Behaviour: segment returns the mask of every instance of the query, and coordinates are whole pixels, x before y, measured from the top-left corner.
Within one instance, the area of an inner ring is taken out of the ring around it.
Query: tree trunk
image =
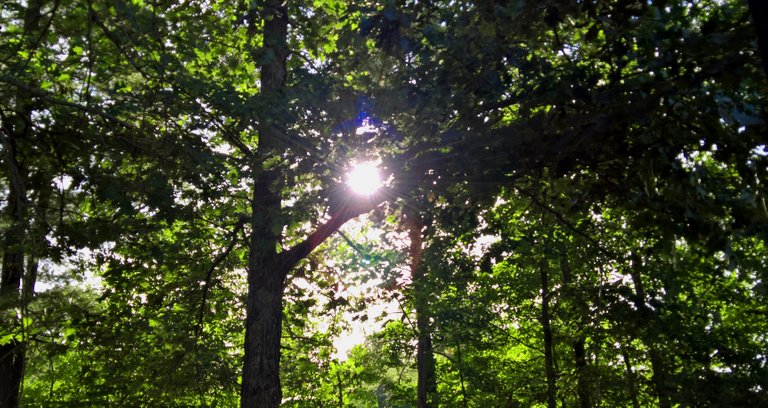
[[[241,392],[241,406],[245,408],[268,407],[278,407],[281,401],[281,393],[279,375],[280,346],[282,330],[282,297],[288,270],[275,250],[280,239],[274,232],[273,224],[279,215],[279,197],[272,191],[274,179],[270,172],[263,172],[255,184],[252,201],[253,224],[250,236],[250,249],[248,267],[248,292],[246,318],[245,356]]]
[[[752,17],[756,33],[759,51],[761,56],[764,71],[768,78],[768,3],[764,0],[749,0],[749,7]]]
[[[279,376],[280,346],[282,327],[282,295],[286,273],[277,265],[253,268],[253,273],[249,272],[249,286],[246,334],[245,355],[241,394],[241,406],[245,408],[278,407],[282,397]]]
[[[6,232],[3,244],[3,255],[2,274],[0,280],[0,304],[4,310],[6,307],[14,309],[22,306],[21,287],[24,274],[24,264],[27,209],[26,188],[16,162],[14,142],[12,139],[9,144],[5,146],[7,165],[10,169],[8,203],[6,208],[11,225]],[[14,339],[4,345],[0,345],[0,407],[18,407],[25,360],[25,351],[26,345],[23,339]],[[3,326],[14,331],[20,322],[4,322]]]
[[[625,363],[626,373],[628,379],[629,385],[629,390],[633,408],[640,408],[638,397],[637,386],[634,374],[629,356],[626,350],[622,347],[622,356]]]
[[[436,408],[438,404],[434,356],[432,347],[429,302],[429,288],[425,281],[425,268],[421,261],[423,249],[422,230],[424,225],[417,215],[409,213],[406,220],[410,242],[409,253],[411,274],[415,291],[415,308],[418,334],[417,347],[417,399],[419,408]]]
[[[468,408],[468,395],[466,390],[463,369],[463,362],[461,348],[461,340],[457,339],[456,343],[458,372],[459,376],[460,384],[462,399],[462,404],[464,408]]]
[[[586,337],[582,330],[579,330],[578,336],[573,343],[573,351],[575,363],[577,379],[577,393],[579,400],[579,406],[582,408],[591,408],[592,404],[587,376],[587,363],[585,345]],[[562,246],[561,267],[564,286],[569,287],[572,283],[572,273],[570,265],[568,261],[567,250],[563,244]],[[585,307],[581,305],[582,302],[574,298],[571,302],[579,302],[573,307],[580,321],[580,324],[583,328]]]
[[[338,396],[338,398],[339,408],[343,408],[344,404],[343,389],[343,384],[340,370],[337,370],[336,374],[337,374]]]
[[[554,366],[553,345],[553,341],[550,322],[551,320],[549,310],[549,282],[547,261],[543,260],[540,268],[541,282],[542,307],[541,312],[541,321],[543,330],[545,362],[545,370],[547,382],[547,404],[548,408],[556,408],[556,374]]]
[[[660,355],[655,346],[649,343],[648,344],[652,370],[653,371],[652,378],[659,402],[659,408],[671,408],[671,405],[669,391],[666,383],[667,373],[666,365],[664,363]]]
[[[352,197],[342,190],[341,208],[332,209],[331,218],[303,241],[290,249],[277,254],[282,232],[280,168],[269,168],[269,163],[283,154],[285,146],[285,129],[289,128],[288,107],[284,93],[286,77],[286,62],[289,54],[288,43],[288,11],[282,0],[267,0],[258,14],[256,9],[251,12],[249,34],[256,35],[257,21],[263,20],[263,47],[251,56],[260,63],[261,95],[271,102],[268,109],[260,113],[258,125],[258,149],[253,155],[252,169],[254,184],[251,206],[251,225],[248,270],[248,288],[243,371],[241,389],[241,408],[275,408],[280,405],[282,397],[279,374],[280,348],[282,329],[282,300],[287,275],[294,266],[349,220],[372,210],[393,193],[384,189],[367,197]]]
[[[283,131],[288,126],[283,92],[286,75],[288,14],[281,0],[268,0],[261,10],[264,21],[263,34],[263,49],[271,58],[261,57],[260,73],[261,93],[271,100],[271,108],[260,116],[258,125],[259,143],[253,167],[255,180],[251,205],[252,217],[248,269],[248,287],[244,365],[241,388],[241,407],[246,408],[256,408],[279,407],[282,397],[279,374],[280,348],[282,329],[282,302],[286,276],[290,267],[276,251],[280,238],[281,229],[277,224],[280,219],[279,177],[275,169],[265,168],[265,163],[280,153],[278,149]],[[252,15],[251,28],[255,30],[256,16]]]
[[[579,404],[581,408],[591,408],[592,405],[590,395],[588,383],[586,377],[587,364],[585,348],[585,339],[583,335],[580,335],[579,338],[574,341],[573,347],[577,377],[577,392],[579,399]]]
[[[643,334],[643,340],[648,348],[652,371],[652,379],[657,396],[660,408],[671,408],[670,395],[669,387],[667,385],[667,369],[660,352],[655,345],[658,339],[652,338],[647,334]],[[635,292],[633,302],[638,312],[641,316],[641,321],[648,321],[652,318],[653,312],[648,307],[645,302],[646,295],[641,277],[638,269],[641,262],[638,256],[633,256],[633,264],[630,274],[635,288]]]
[[[5,177],[9,181],[6,214],[6,218],[10,225],[6,231],[3,243],[3,261],[0,279],[0,308],[11,307],[19,307],[24,314],[26,300],[31,293],[30,287],[22,288],[24,282],[30,279],[25,277],[25,266],[26,246],[28,239],[28,207],[27,170],[20,159],[20,144],[30,136],[33,108],[30,96],[25,92],[19,89],[16,100],[15,113],[9,117],[3,115],[0,133],[0,141],[2,141]],[[19,406],[21,387],[24,372],[26,344],[23,338],[0,346],[0,407],[14,408]],[[26,48],[31,53],[40,45],[34,38],[39,31],[41,16],[42,0],[31,0],[24,13],[24,32],[28,34]],[[12,328],[21,322],[1,322],[3,326]]]

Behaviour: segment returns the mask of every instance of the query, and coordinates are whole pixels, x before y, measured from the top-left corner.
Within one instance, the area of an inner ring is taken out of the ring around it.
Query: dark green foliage
[[[385,231],[372,241],[363,234],[335,238],[289,272],[283,297],[282,376],[284,406],[404,407],[417,405],[416,338],[428,330],[436,363],[439,401],[446,407],[528,407],[554,400],[562,406],[768,406],[768,305],[767,106],[768,85],[749,8],[743,1],[338,1],[288,2],[286,79],[263,93],[265,67],[279,67],[281,48],[264,43],[263,29],[274,16],[259,1],[113,1],[33,0],[4,2],[0,16],[0,199],[3,269],[0,296],[0,347],[26,359],[21,406],[238,406],[241,377],[249,253],[285,253],[344,205],[343,171],[354,158],[378,158],[391,181],[391,198],[367,220]],[[395,300],[401,310],[343,362],[334,353],[334,339],[351,326],[368,320],[368,305]],[[409,285],[402,214],[418,214],[425,224],[422,274]],[[552,365],[545,359],[545,325],[551,332]],[[357,135],[364,118],[379,129]],[[547,387],[547,369],[554,370],[555,387]],[[352,296],[347,288],[359,285],[369,288]],[[416,313],[428,315],[418,328]],[[46,285],[34,294],[36,279]]]

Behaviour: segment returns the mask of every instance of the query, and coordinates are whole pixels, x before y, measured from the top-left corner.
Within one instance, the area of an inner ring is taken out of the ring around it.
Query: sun
[[[382,185],[377,163],[375,162],[370,161],[366,162],[361,162],[353,164],[351,170],[347,173],[346,180],[347,185],[356,193],[362,195],[370,195],[377,191]]]

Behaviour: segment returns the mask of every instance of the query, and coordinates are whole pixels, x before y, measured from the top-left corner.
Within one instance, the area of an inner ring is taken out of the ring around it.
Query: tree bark
[[[549,288],[549,282],[547,261],[543,260],[540,267],[541,287],[542,304],[541,315],[541,322],[543,331],[544,343],[545,365],[545,370],[547,382],[547,404],[548,408],[556,408],[556,374],[554,366],[553,345],[553,339],[551,329],[551,319],[549,311],[549,299],[550,295]]]
[[[587,364],[585,348],[585,340],[583,335],[580,335],[579,338],[574,341],[573,347],[577,377],[577,392],[579,399],[579,404],[581,408],[591,408],[592,406],[588,384],[586,377]]]
[[[572,346],[575,363],[577,379],[577,393],[579,400],[579,406],[582,408],[591,408],[592,404],[587,376],[587,363],[585,346],[586,340],[585,335],[580,328],[577,338],[574,341]],[[572,271],[569,263],[565,246],[563,244],[562,248],[561,267],[564,286],[569,287],[572,283]],[[579,323],[583,328],[585,308],[579,300],[574,298],[571,302],[578,302],[578,305],[574,307],[580,321]]]
[[[3,114],[0,135],[3,150],[6,178],[9,182],[8,191],[8,203],[6,208],[7,220],[10,224],[3,241],[3,262],[0,277],[0,307],[19,307],[24,315],[25,303],[31,295],[31,287],[22,288],[24,282],[29,282],[29,278],[25,278],[25,257],[27,253],[26,246],[28,239],[28,192],[27,184],[28,172],[20,158],[20,144],[30,136],[33,107],[29,93],[19,89],[16,100],[15,113],[9,117]],[[22,339],[12,341],[0,347],[0,407],[14,408],[19,406],[21,387],[25,364],[26,342]],[[25,46],[32,53],[39,44],[31,39],[40,31],[41,10],[43,4],[42,0],[31,0],[24,13],[24,32],[28,33]],[[24,322],[19,322],[6,325],[2,322],[7,328]]]
[[[343,408],[344,404],[343,391],[343,385],[342,381],[341,372],[337,370],[337,376],[338,394],[338,398],[339,408]]]
[[[286,62],[289,51],[287,45],[288,14],[286,8],[280,0],[269,0],[262,6],[263,30],[263,52],[271,58],[261,57],[260,64],[261,95],[271,100],[271,108],[260,116],[258,126],[259,142],[253,165],[254,185],[251,206],[252,215],[248,267],[248,291],[246,308],[246,332],[244,350],[244,363],[241,388],[241,407],[246,408],[279,407],[282,397],[279,374],[280,348],[282,329],[282,303],[285,280],[289,269],[277,252],[277,247],[280,241],[280,229],[277,224],[280,219],[280,200],[277,170],[265,168],[265,163],[280,153],[277,148],[288,122],[283,94],[286,77]],[[250,18],[252,34],[256,26],[255,9]],[[255,59],[260,57],[254,52]]]
[[[767,78],[768,78],[768,3],[764,0],[749,0],[749,7],[752,17],[757,37],[758,46],[762,61],[763,68]]]
[[[465,384],[463,369],[463,362],[461,348],[461,339],[457,339],[456,342],[458,371],[462,398],[462,404],[464,408],[468,408],[468,396]]]
[[[256,268],[254,273],[249,273],[249,290],[247,307],[245,356],[241,394],[241,406],[250,408],[263,407],[279,407],[282,397],[279,378],[280,344],[282,329],[282,296],[286,272],[278,265],[267,266],[263,265]],[[251,265],[259,261],[250,261]]]
[[[278,253],[282,233],[280,183],[279,168],[264,168],[268,162],[284,153],[286,137],[284,131],[289,127],[288,108],[284,93],[287,75],[286,62],[289,54],[288,43],[288,11],[282,0],[268,0],[262,5],[263,33],[263,48],[252,56],[260,63],[261,95],[272,102],[269,109],[261,113],[258,124],[259,142],[252,166],[255,179],[251,204],[251,226],[248,268],[248,287],[243,371],[241,389],[241,408],[274,408],[280,405],[282,398],[279,373],[283,310],[282,306],[286,277],[294,266],[350,219],[370,211],[381,203],[392,192],[383,190],[369,197],[354,197],[350,194],[343,196],[341,207],[331,214],[331,219],[322,225],[306,239],[289,250]],[[257,17],[254,10],[249,18],[251,22],[250,33],[255,34]]]
[[[645,332],[642,338],[648,348],[652,371],[652,379],[657,396],[660,408],[671,408],[670,395],[670,391],[667,385],[667,369],[660,352],[655,344],[658,339],[650,338],[652,337]],[[638,256],[633,256],[633,263],[630,274],[632,279],[635,290],[633,302],[637,310],[641,317],[641,321],[649,321],[653,313],[651,309],[645,303],[646,294],[642,280],[638,269],[641,262]]]
[[[425,281],[425,269],[422,263],[423,244],[422,235],[423,223],[417,214],[412,212],[406,215],[406,221],[410,242],[409,248],[410,268],[415,294],[415,308],[418,334],[417,345],[417,408],[437,408],[438,404],[437,388],[434,355],[432,347],[429,302],[429,289]]]
[[[5,234],[3,254],[2,274],[0,280],[0,305],[14,309],[22,306],[21,287],[24,274],[24,263],[26,234],[27,212],[26,186],[16,161],[15,152],[15,141],[11,137],[5,147],[6,153],[6,165],[9,169],[10,177],[8,204],[6,208],[7,216],[11,224]],[[18,407],[20,399],[20,388],[25,362],[25,351],[26,345],[23,340],[14,339],[4,345],[0,345],[0,407]],[[20,322],[8,322],[5,326],[13,330]]]
[[[622,356],[625,363],[626,374],[628,379],[629,385],[629,390],[633,408],[640,408],[638,397],[637,386],[634,374],[629,356],[626,350],[622,347]]]

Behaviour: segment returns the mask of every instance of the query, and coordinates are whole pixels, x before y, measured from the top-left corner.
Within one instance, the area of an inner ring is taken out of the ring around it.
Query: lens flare
[[[370,195],[380,188],[382,184],[378,168],[377,163],[373,162],[361,162],[353,165],[346,178],[347,185],[356,193],[362,195]]]

